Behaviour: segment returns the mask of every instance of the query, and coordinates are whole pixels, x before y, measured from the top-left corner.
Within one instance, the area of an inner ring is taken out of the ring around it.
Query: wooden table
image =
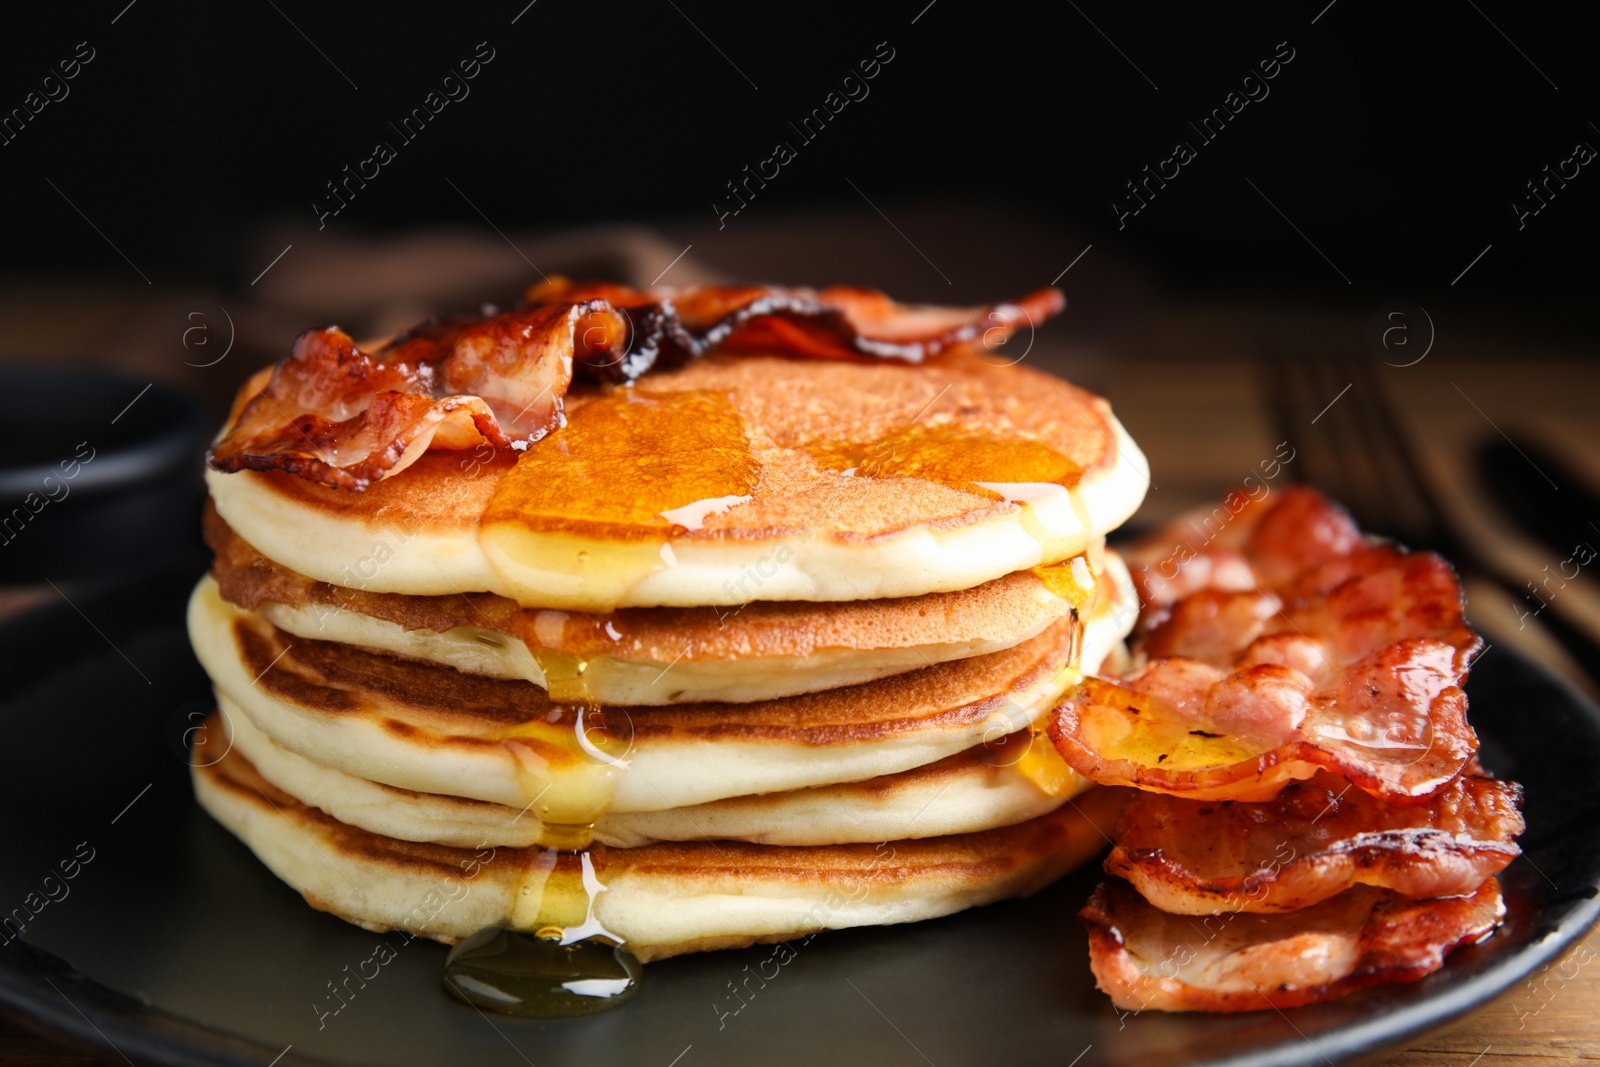
[[[1106,394],[1150,460],[1155,482],[1139,520],[1157,522],[1202,502],[1214,501],[1272,451],[1273,435],[1261,400],[1257,356],[1262,337],[1359,335],[1367,308],[1303,308],[1212,298],[1160,305],[1138,328],[1126,330],[1099,352],[1079,346],[1043,347],[1035,360]],[[1585,354],[1552,342],[1541,344],[1483,321],[1463,306],[1448,318],[1432,308],[1438,321],[1452,323],[1454,332],[1420,365],[1386,371],[1382,382],[1423,448],[1426,465],[1453,516],[1473,539],[1531,577],[1549,560],[1535,547],[1521,541],[1473,486],[1466,467],[1469,448],[1501,427],[1528,426],[1600,481],[1600,422],[1594,412],[1600,394],[1600,367],[1581,362]],[[1551,973],[1575,976],[1563,981],[1542,973],[1446,1030],[1376,1062],[1403,1067],[1486,1067],[1600,1062],[1600,936],[1594,933]],[[1503,641],[1586,685],[1558,647],[1534,627],[1518,630],[1513,602],[1498,590],[1468,587],[1469,614],[1497,642]],[[0,1064],[84,1064],[96,1061],[0,1020]],[[62,344],[62,319],[19,303],[0,307],[0,358],[6,358],[6,336]],[[1563,594],[1583,602],[1600,635],[1600,584],[1585,576]],[[159,359],[130,352],[124,356],[162,373],[176,365],[170,353]],[[74,343],[79,351],[92,347],[81,338]]]

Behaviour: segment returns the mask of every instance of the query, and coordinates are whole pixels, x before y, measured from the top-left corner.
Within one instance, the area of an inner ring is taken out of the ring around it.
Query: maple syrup
[[[501,732],[498,738],[512,759],[518,785],[526,803],[523,812],[537,817],[542,824],[541,843],[547,847],[576,851],[589,847],[593,825],[609,810],[619,779],[628,769],[633,740],[633,720],[623,708],[605,708],[594,702],[586,684],[587,660],[569,654],[545,654],[543,658],[551,705],[545,716],[520,723]]]
[[[1101,696],[1084,707],[1079,729],[1085,743],[1107,760],[1123,760],[1168,771],[1186,772],[1239,763],[1260,755],[1264,748],[1245,744],[1239,738],[1198,729],[1194,721],[1149,696],[1116,687],[1114,696]],[[1099,702],[1106,699],[1116,700],[1115,706]]]
[[[1084,791],[1088,784],[1076,770],[1067,764],[1047,735],[1041,724],[1030,729],[1026,750],[1016,764],[1017,770],[1028,778],[1042,791],[1051,797],[1070,798]]]
[[[597,918],[597,898],[605,889],[596,876],[591,855],[546,849],[533,852],[507,926],[488,927],[463,940],[447,955],[443,982],[452,993],[475,1006],[508,1014],[536,1017],[583,1016],[615,1007],[634,994],[642,975],[642,963]]]
[[[988,482],[1074,485],[1083,471],[1066,457],[1044,444],[1024,438],[1001,438],[953,424],[918,424],[891,431],[886,437],[869,443],[823,442],[807,448],[822,469],[880,478],[918,478],[961,489]]]
[[[920,479],[1019,505],[1022,529],[1040,545],[1042,555],[1048,562],[1060,558],[1066,550],[1082,551],[1082,539],[1092,528],[1083,501],[1069,490],[1080,480],[1083,469],[1047,444],[1022,437],[1001,438],[952,423],[918,424],[896,429],[874,442],[821,442],[807,449],[822,469],[853,477]]]
[[[583,1016],[617,1007],[635,993],[642,974],[642,964],[630,951],[599,938],[565,945],[557,938],[491,926],[469,937],[452,949],[445,964],[444,984],[455,996],[477,1007],[510,1015],[544,1018]]]
[[[1035,567],[1032,571],[1044,584],[1051,593],[1069,602],[1077,612],[1082,613],[1096,596],[1098,584],[1086,556],[1076,556],[1062,562]]]
[[[642,577],[672,565],[669,539],[734,501],[747,499],[759,479],[760,466],[752,454],[739,413],[725,394],[709,391],[658,393],[627,386],[574,407],[567,427],[526,451],[501,481],[481,520],[479,537],[485,553],[519,600],[547,607],[610,611]]]

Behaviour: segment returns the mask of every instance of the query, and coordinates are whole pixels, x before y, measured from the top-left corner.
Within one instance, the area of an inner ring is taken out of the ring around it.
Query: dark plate
[[[826,934],[781,955],[773,946],[681,958],[650,965],[640,995],[616,1011],[584,1019],[542,1022],[485,1016],[440,989],[441,946],[368,933],[310,909],[193,804],[179,741],[209,692],[178,621],[196,565],[75,599],[0,628],[0,810],[6,812],[0,910],[56,896],[0,953],[0,1001],[33,1025],[140,1059],[172,1064],[334,1064],[681,1065],[780,1063],[1151,1065],[1220,1064],[1324,1065],[1410,1040],[1505,991],[1582,935],[1600,908],[1600,709],[1506,649],[1492,649],[1471,676],[1472,710],[1491,769],[1526,785],[1526,855],[1504,873],[1509,921],[1486,943],[1455,953],[1443,970],[1421,982],[1284,1013],[1120,1016],[1094,988],[1076,915],[1097,874],[1083,871],[1036,896],[921,924]],[[93,849],[70,882],[50,877],[62,861]]]

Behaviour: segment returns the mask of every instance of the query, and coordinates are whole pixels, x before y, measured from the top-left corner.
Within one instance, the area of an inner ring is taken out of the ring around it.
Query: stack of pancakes
[[[611,935],[643,959],[779,939],[822,929],[917,920],[1035,890],[1101,850],[1092,792],[1034,729],[1081,677],[1118,652],[1138,607],[1126,571],[1102,540],[1137,507],[1147,483],[1141,456],[1101,399],[1043,374],[959,350],[921,366],[716,354],[624,387],[576,386],[566,397],[568,425],[522,451],[434,449],[364,492],[330,488],[282,471],[211,473],[206,533],[217,560],[190,602],[191,640],[216,689],[226,756],[194,768],[201,803],[311,904],[372,929],[402,929],[452,943],[487,927]]]

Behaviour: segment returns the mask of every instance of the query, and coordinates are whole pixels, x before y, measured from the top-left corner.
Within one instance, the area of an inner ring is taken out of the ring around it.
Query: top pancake
[[[323,487],[282,473],[206,474],[218,510],[230,525],[268,557],[311,578],[353,588],[420,595],[491,591],[527,606],[603,612],[619,607],[735,605],[758,600],[840,601],[907,596],[969,588],[1014,571],[1075,556],[1133,513],[1147,485],[1143,458],[1100,398],[1025,367],[992,365],[971,352],[953,352],[924,366],[840,363],[751,356],[712,356],[620,389],[577,389],[568,395],[569,426],[522,452],[433,450],[401,473],[360,493]]]

